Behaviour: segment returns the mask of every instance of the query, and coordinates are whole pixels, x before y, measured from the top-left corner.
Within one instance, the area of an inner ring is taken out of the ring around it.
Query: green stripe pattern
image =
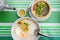
[[[20,17],[17,16],[17,12],[15,11],[4,11],[0,12],[0,20],[1,18],[0,23],[4,22],[3,23],[7,22],[8,23],[12,23]],[[36,20],[40,23],[60,23],[60,11],[53,11],[52,10],[51,15],[48,19],[49,20],[44,21],[40,22],[42,21]],[[26,17],[30,17],[31,16],[27,13],[26,12]]]
[[[51,38],[41,37],[40,36],[39,40],[60,40],[60,33],[59,29],[60,31],[60,26],[51,26],[53,25],[49,26],[43,26],[45,25],[41,26],[40,27],[40,31],[43,35],[44,34],[52,36]],[[17,11],[0,11],[0,23],[14,23],[19,17],[17,15]],[[31,3],[33,1],[31,0],[7,0],[6,3],[7,4],[8,4],[12,7],[16,7],[18,9],[27,9]],[[0,26],[0,40],[13,40],[11,36],[11,27],[13,26],[9,25],[11,26]],[[38,23],[60,23],[60,11],[59,10],[57,11],[51,11],[51,15],[47,20],[43,21],[41,21],[37,20]],[[60,0],[47,0],[47,3],[48,1],[51,6],[51,9],[56,9],[54,10],[59,9],[60,9]],[[26,13],[26,17],[30,17],[29,13]]]

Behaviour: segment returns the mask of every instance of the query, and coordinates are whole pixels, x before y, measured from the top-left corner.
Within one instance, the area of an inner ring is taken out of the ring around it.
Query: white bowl
[[[39,26],[38,23],[31,18],[27,17],[22,17],[24,18],[18,18],[20,19],[16,20],[12,26],[11,31],[12,38],[15,40],[19,40],[18,36],[14,33],[14,28],[16,25],[15,26],[16,22],[17,22],[22,19],[27,18],[28,18],[34,21],[37,25],[38,26]],[[37,40],[39,36],[35,39]],[[38,27],[37,27],[38,29],[40,28]]]
[[[26,10],[24,9],[18,9],[17,11],[17,15],[20,17],[24,17],[26,14]],[[25,11],[25,15],[24,16],[20,16],[19,13],[20,10],[24,10]]]
[[[42,0],[39,0],[35,1],[34,0],[34,4],[33,2],[30,9],[31,9],[31,10],[29,14],[30,14],[33,19],[41,21],[47,20],[50,16],[51,14],[51,9],[50,4],[46,1]],[[48,4],[50,9],[48,14],[44,17],[43,17],[37,18],[39,17],[34,16],[33,11],[33,5],[37,2],[39,2],[39,1],[43,1],[47,3]]]

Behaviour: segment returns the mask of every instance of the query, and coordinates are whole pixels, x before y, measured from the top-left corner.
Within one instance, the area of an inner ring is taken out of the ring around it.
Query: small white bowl
[[[24,9],[18,9],[17,11],[17,15],[20,17],[22,17],[26,16],[26,10]],[[19,12],[20,10],[24,10],[25,12],[24,16],[20,16]]]

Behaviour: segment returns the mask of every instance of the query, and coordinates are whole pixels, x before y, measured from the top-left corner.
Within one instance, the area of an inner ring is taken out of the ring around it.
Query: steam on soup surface
[[[36,2],[33,6],[33,12],[34,16],[39,17],[44,17],[48,14],[50,9],[48,4],[47,3],[43,1],[38,1],[40,2]]]

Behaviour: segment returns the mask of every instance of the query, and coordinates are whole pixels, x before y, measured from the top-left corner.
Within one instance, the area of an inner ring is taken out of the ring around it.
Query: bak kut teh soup
[[[50,10],[50,7],[48,3],[44,1],[39,1],[35,2],[32,6],[31,10],[33,15],[38,18],[41,18],[42,16],[42,18],[48,15]]]

